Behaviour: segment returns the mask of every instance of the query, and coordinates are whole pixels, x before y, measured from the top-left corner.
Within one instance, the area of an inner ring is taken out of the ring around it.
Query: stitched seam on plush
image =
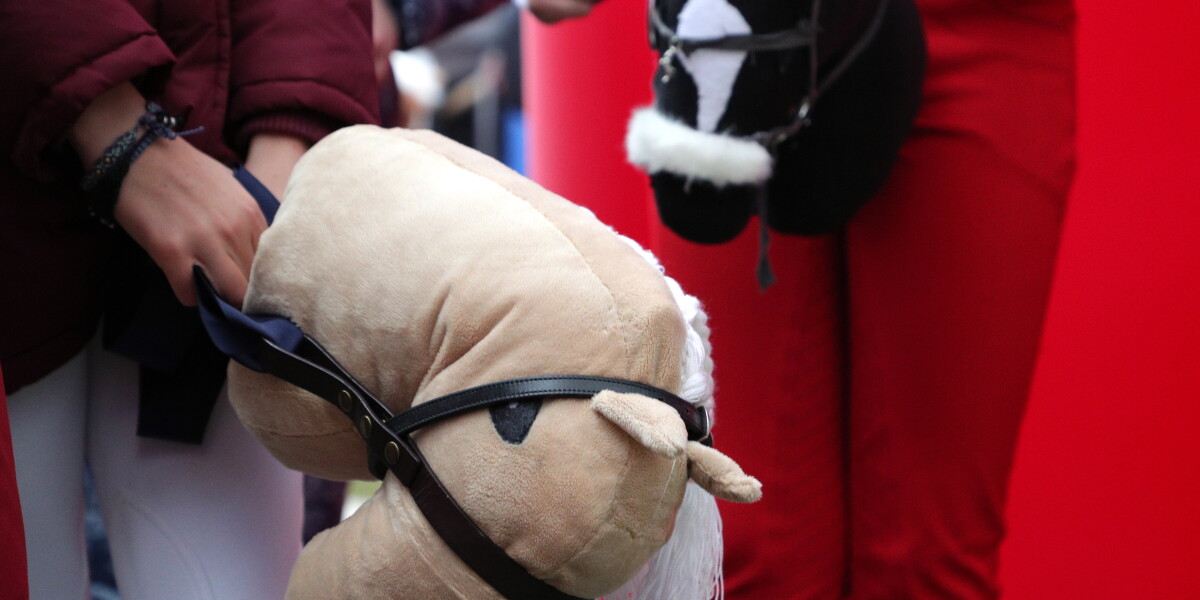
[[[300,433],[293,431],[285,431],[269,428],[247,425],[247,428],[259,433],[263,433],[293,439],[306,439],[335,436],[350,433],[356,433],[347,421],[346,428],[318,433]]]
[[[620,325],[620,329],[623,342],[622,348],[625,359],[625,365],[627,372],[633,370],[633,364],[630,352],[631,346],[628,333],[628,324],[617,305],[616,297],[606,281],[599,277],[587,255],[582,252],[571,237],[561,230],[557,224],[530,202],[507,187],[494,180],[475,171],[451,157],[441,153],[423,144],[404,139],[404,141],[417,144],[443,158],[463,170],[504,191],[508,196],[519,201],[539,216],[556,232],[565,240],[588,268],[589,273],[606,290],[610,302],[608,307],[611,313],[615,314]]]
[[[541,218],[566,241],[587,267],[590,274],[608,292],[609,302],[609,311],[614,314],[619,325],[623,343],[622,347],[627,371],[632,371],[632,361],[630,353],[630,344],[626,321],[618,310],[615,296],[604,280],[599,277],[591,262],[575,243],[573,239],[564,232],[546,215],[526,199],[500,183],[472,169],[455,159],[423,143],[406,138],[401,138],[404,142],[415,144],[495,187],[501,189],[509,196],[530,209]],[[590,535],[582,538],[586,540],[577,552],[548,571],[553,574],[560,573],[581,550],[588,547],[600,534],[602,523],[598,523]],[[622,470],[620,480],[625,481],[631,463],[627,460]],[[607,516],[610,520],[615,511],[616,502],[608,502],[609,507]],[[612,498],[617,498],[617,489],[612,492]],[[552,577],[546,575],[545,580]]]
[[[560,562],[556,567],[550,570],[540,578],[548,581],[561,576],[568,565],[572,564],[575,559],[593,547],[602,534],[604,524],[612,522],[616,509],[616,502],[608,502],[609,509],[605,520],[597,524],[592,534],[585,539],[576,552]],[[627,481],[627,476],[632,466],[632,462],[627,452],[625,461],[618,481]],[[623,430],[618,433],[623,436],[627,435]],[[614,424],[609,425],[619,430],[620,428]],[[627,532],[624,528],[617,528]]]
[[[597,531],[580,548],[576,553],[572,555],[557,569],[553,571],[544,578],[548,580],[555,578],[562,574],[565,566],[570,564],[579,556],[583,555],[594,546],[600,537],[601,527],[597,527]],[[630,539],[638,538],[629,529],[613,525],[612,528],[629,534]],[[681,459],[672,459],[672,464],[670,476],[674,476],[676,470]],[[663,499],[666,495],[667,488],[663,487],[660,494],[656,505],[661,507]],[[627,461],[621,475],[623,481],[631,466],[631,461]],[[671,481],[671,477],[668,477],[664,483]]]

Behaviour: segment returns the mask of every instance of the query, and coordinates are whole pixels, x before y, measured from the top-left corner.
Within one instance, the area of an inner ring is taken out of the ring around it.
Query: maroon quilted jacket
[[[92,99],[121,81],[132,80],[144,95],[186,119],[184,127],[205,127],[187,140],[224,163],[238,161],[255,132],[294,134],[313,142],[339,126],[378,121],[378,100],[370,53],[370,5],[365,0],[0,0],[0,221],[0,359],[9,393],[39,378],[78,352],[94,332],[99,313],[98,298],[105,282],[97,273],[108,233],[86,216],[77,183],[82,167],[61,138]]]

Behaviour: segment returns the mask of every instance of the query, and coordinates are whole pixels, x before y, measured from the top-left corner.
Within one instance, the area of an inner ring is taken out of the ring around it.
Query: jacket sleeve
[[[175,57],[149,24],[124,0],[0,0],[0,145],[18,169],[31,176],[46,179],[55,175],[46,151],[61,138],[92,100],[121,82],[142,78],[142,84],[152,85],[162,80]]]
[[[252,135],[263,132],[288,133],[314,143],[330,131],[346,125],[379,122],[378,95],[371,56],[371,8],[368,0],[236,0],[232,5],[233,35],[228,123],[235,150],[244,151]]]

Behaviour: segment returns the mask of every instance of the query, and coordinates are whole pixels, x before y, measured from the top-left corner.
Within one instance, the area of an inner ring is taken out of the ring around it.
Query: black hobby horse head
[[[837,230],[881,187],[917,112],[926,51],[919,18],[911,0],[650,0],[650,38],[661,58],[654,82],[655,106],[635,112],[626,141],[630,160],[649,173],[663,223],[684,238],[701,243],[723,243],[740,234],[752,214],[764,215],[771,229],[791,234],[818,235]]]

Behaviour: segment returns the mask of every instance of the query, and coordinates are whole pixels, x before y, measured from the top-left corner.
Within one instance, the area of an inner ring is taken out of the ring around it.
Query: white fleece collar
[[[669,118],[650,107],[635,110],[629,125],[625,142],[628,160],[648,173],[668,172],[689,179],[708,181],[719,187],[730,185],[756,185],[765,182],[772,174],[772,159],[769,152],[760,144],[750,139],[697,131],[679,121]]]

